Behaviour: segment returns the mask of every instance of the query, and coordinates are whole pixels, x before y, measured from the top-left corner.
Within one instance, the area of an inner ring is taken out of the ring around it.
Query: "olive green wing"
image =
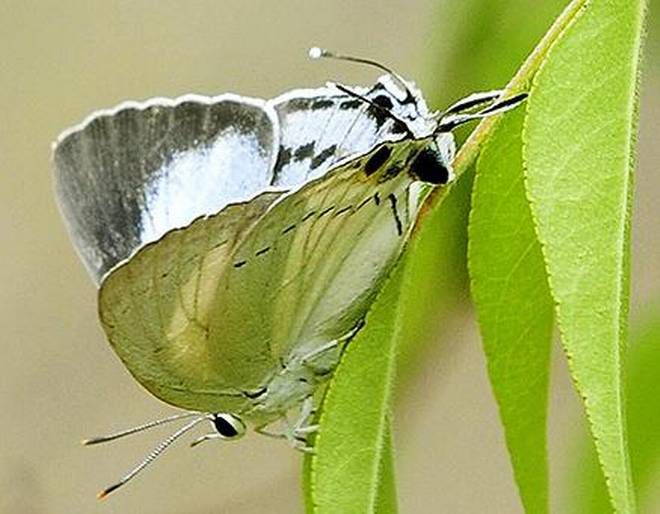
[[[281,193],[264,193],[247,203],[230,205],[218,214],[197,220],[187,227],[169,232],[157,242],[147,245],[129,260],[111,272],[102,283],[99,293],[99,314],[108,339],[116,352],[134,377],[154,395],[171,404],[193,410],[216,411],[238,411],[244,403],[245,397],[228,383],[223,374],[227,365],[209,346],[209,312],[214,303],[219,280],[226,267],[231,264],[231,255],[241,237],[261,218],[268,207]]]
[[[215,360],[224,363],[226,380],[237,387],[255,389],[264,384],[272,373],[295,354],[304,355],[350,332],[365,315],[376,294],[401,252],[415,215],[416,203],[410,188],[412,181],[406,169],[413,156],[425,143],[421,141],[408,141],[381,144],[365,155],[337,167],[320,179],[312,181],[294,193],[280,198],[233,252],[232,261],[220,279],[209,319],[209,340]]]
[[[280,193],[262,193],[270,189],[279,145],[279,124],[275,110],[264,101],[226,93],[216,97],[189,95],[174,99],[154,99],[143,102],[126,102],[113,109],[98,111],[80,124],[62,133],[53,151],[56,197],[73,242],[96,283],[100,284],[99,311],[104,328],[114,349],[137,380],[164,401],[191,409],[213,406],[215,410],[228,410],[243,398],[220,377],[221,364],[207,359],[205,355],[207,312],[227,256]],[[196,391],[206,399],[201,403],[188,391]]]

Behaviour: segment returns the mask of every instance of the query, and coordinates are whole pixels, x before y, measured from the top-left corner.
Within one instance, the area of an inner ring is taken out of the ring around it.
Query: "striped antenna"
[[[150,422],[115,433],[104,436],[90,438],[82,441],[83,445],[89,446],[111,441],[130,435],[144,431],[154,427],[187,418],[200,416],[200,413],[196,412],[186,412]]]
[[[111,493],[124,485],[146,468],[155,460],[170,446],[178,439],[201,422],[210,418],[206,414],[198,417],[175,432],[163,441],[136,466],[119,480],[119,481],[99,492],[97,496],[99,500],[103,499]]]
[[[456,127],[470,121],[484,118],[503,113],[516,107],[527,98],[528,93],[521,93],[504,100],[501,100],[475,113],[468,113],[446,114],[442,115],[439,121],[438,126],[435,133],[452,131]]]

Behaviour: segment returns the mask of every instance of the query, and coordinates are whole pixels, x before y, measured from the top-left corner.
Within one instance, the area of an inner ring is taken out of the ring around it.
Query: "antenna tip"
[[[327,54],[327,51],[319,47],[310,47],[308,54],[311,59],[318,59],[322,57]]]
[[[106,441],[106,438],[100,437],[93,437],[91,438],[81,439],[81,444],[85,446],[95,445],[96,444],[101,443]]]
[[[101,491],[97,494],[97,500],[103,500],[111,493],[123,485],[124,481],[121,481],[109,487],[108,487]]]

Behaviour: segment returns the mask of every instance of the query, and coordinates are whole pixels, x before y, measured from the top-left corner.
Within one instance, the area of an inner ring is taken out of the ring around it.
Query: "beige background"
[[[294,87],[320,84],[329,79],[364,82],[374,78],[373,72],[338,63],[312,63],[304,55],[313,43],[380,59],[428,88],[451,79],[451,70],[421,74],[430,52],[452,51],[452,23],[434,26],[435,20],[451,20],[457,2],[420,0],[260,2],[238,1],[35,1],[1,0],[0,5],[0,321],[2,327],[0,381],[0,514],[101,513],[301,513],[299,482],[300,457],[283,444],[252,435],[240,443],[209,445],[193,451],[181,444],[126,489],[101,504],[94,499],[95,492],[121,475],[161,438],[163,432],[133,438],[105,447],[83,449],[78,439],[159,417],[170,410],[142,390],[129,376],[104,340],[96,319],[95,289],[71,248],[53,200],[48,147],[59,131],[93,111],[127,99],[177,95],[191,91],[210,94],[229,90],[265,98]],[[402,512],[516,513],[520,510],[472,318],[466,311],[442,331],[447,344],[430,353],[403,393],[397,420],[397,466]],[[659,78],[650,55],[646,65],[654,70],[645,80],[642,108],[634,267],[635,306],[660,297],[658,176],[660,120]],[[563,512],[560,501],[572,440],[584,430],[579,407],[559,357],[552,391],[551,442],[554,512]],[[476,83],[474,89],[498,86]],[[651,32],[652,51],[658,50]]]

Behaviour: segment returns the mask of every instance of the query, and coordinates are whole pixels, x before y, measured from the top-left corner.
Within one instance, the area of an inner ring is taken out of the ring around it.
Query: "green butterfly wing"
[[[210,316],[209,333],[214,352],[225,368],[223,374],[235,387],[250,390],[263,386],[274,372],[295,355],[303,356],[348,333],[363,319],[380,286],[400,254],[416,210],[414,196],[409,190],[412,180],[404,168],[412,153],[425,143],[417,141],[382,144],[363,157],[332,170],[320,180],[313,181],[295,193],[279,199],[234,251],[232,264],[221,277]],[[365,168],[375,155],[383,155],[384,149],[391,154],[376,172],[366,173]]]
[[[409,189],[412,180],[405,171],[405,163],[422,142],[386,143],[391,155],[376,173],[366,174],[364,165],[382,148],[340,166],[290,194],[266,193],[245,204],[232,205],[213,217],[199,219],[186,228],[170,232],[159,241],[142,249],[132,259],[112,272],[102,284],[99,301],[101,319],[110,342],[134,377],[156,396],[169,403],[192,410],[246,412],[250,403],[242,393],[262,387],[293,353],[304,354],[351,331],[364,316],[382,282],[400,254],[416,210]]]
[[[211,350],[214,343],[208,336],[209,310],[215,300],[218,281],[229,264],[232,252],[241,238],[260,218],[280,193],[264,193],[247,203],[230,205],[216,215],[196,220],[187,227],[169,232],[162,239],[143,248],[131,259],[111,272],[101,285],[99,293],[99,315],[109,341],[132,375],[154,395],[169,403],[194,410],[239,411],[245,403],[244,396],[223,378],[224,364]]]

